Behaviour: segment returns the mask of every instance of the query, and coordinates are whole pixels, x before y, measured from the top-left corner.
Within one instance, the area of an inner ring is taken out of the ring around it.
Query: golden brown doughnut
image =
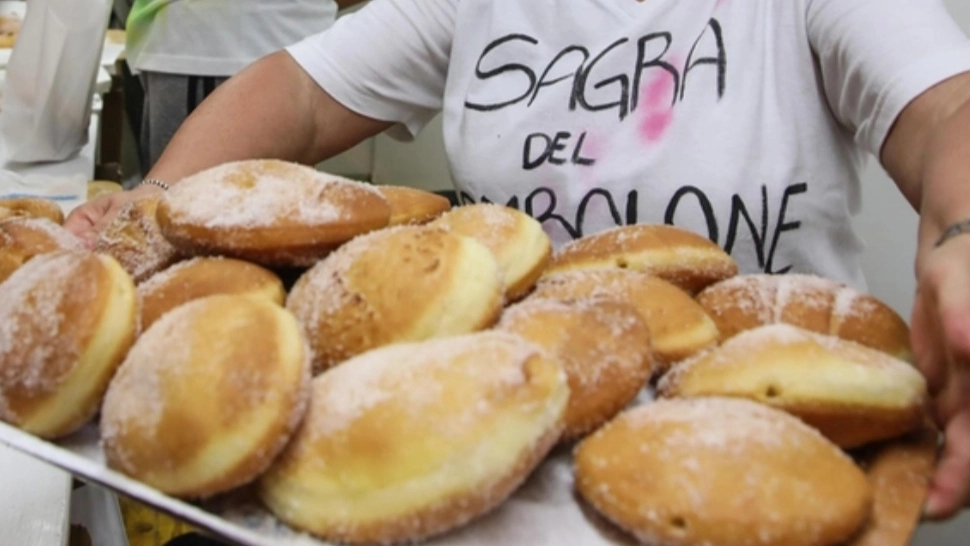
[[[104,401],[100,430],[108,466],[175,497],[204,498],[250,482],[264,471],[285,445],[306,409],[309,384],[309,352],[295,319],[283,308],[265,299],[234,295],[215,295],[189,302],[162,317],[139,337],[110,385]]]
[[[305,273],[289,292],[286,305],[301,321],[314,352],[314,371],[318,373],[364,351],[392,343],[467,333],[490,327],[498,318],[503,305],[501,272],[491,252],[475,239],[424,226],[396,226],[361,236],[344,245]]]
[[[508,333],[484,332],[456,337],[398,344],[370,351],[314,378],[309,412],[292,442],[259,483],[259,495],[268,508],[284,522],[328,540],[352,544],[382,544],[417,541],[464,524],[500,504],[522,482],[558,439],[569,393],[563,369],[537,346]]]
[[[848,542],[848,546],[909,546],[914,531],[921,518],[923,505],[927,495],[936,460],[938,439],[938,433],[931,425],[905,436],[876,445],[863,455],[862,461],[874,493],[872,515],[861,533]]]
[[[388,202],[391,212],[389,226],[408,224],[423,224],[433,220],[451,208],[451,203],[446,197],[430,192],[410,187],[387,185],[378,185],[376,187]]]
[[[388,226],[391,212],[387,201],[374,186],[318,171],[308,166],[274,160],[248,160],[223,164],[183,179],[163,195],[158,212],[158,220],[163,234],[176,247],[189,255],[210,254],[230,256],[270,266],[310,266],[341,244],[360,234]]]
[[[22,198],[6,198],[0,199],[0,222],[12,218],[45,218],[58,225],[62,225],[65,219],[63,211],[59,204],[52,200],[38,197],[24,197]]]
[[[504,273],[507,300],[515,300],[526,294],[532,287],[550,261],[552,253],[551,241],[539,222],[524,213],[510,207],[493,204],[482,203],[453,208],[430,224],[435,227],[440,227],[478,240],[492,251]]]
[[[909,339],[909,329],[905,321],[891,308],[873,296],[861,293],[844,284],[818,276],[801,274],[770,275],[766,274],[738,275],[709,287],[697,295],[697,300],[717,324],[723,341],[742,331],[765,324],[786,323],[824,334],[833,335],[877,349],[904,360],[913,362]]]
[[[496,329],[516,334],[543,347],[562,364],[568,380],[570,392],[562,440],[569,441],[586,434],[613,417],[633,400],[646,384],[653,372],[653,361],[649,330],[639,312],[633,306],[617,301],[588,299],[569,302],[539,299],[529,299],[506,309]]]
[[[615,228],[586,236],[565,245],[556,254],[545,274],[552,274],[574,270],[619,268],[643,271],[662,278],[694,294],[711,284],[738,274],[738,265],[726,252],[708,239],[697,234],[674,226],[654,224],[641,224]]]
[[[838,445],[848,448],[898,436],[918,427],[922,422],[927,395],[925,378],[911,365],[879,351],[837,337],[820,334],[786,324],[773,324],[742,332],[718,347],[680,363],[660,381],[658,392],[664,397],[730,396],[748,398],[789,412],[813,426]]]
[[[705,398],[685,400],[663,400],[630,409],[583,441],[576,450],[575,471],[578,491],[595,509],[646,544],[672,546],[833,546],[849,538],[862,526],[870,511],[873,494],[864,474],[851,459],[815,431],[788,414],[742,399]]]
[[[74,431],[90,419],[96,412],[109,381],[136,336],[137,303],[134,284],[126,272],[110,257],[79,251],[57,251],[32,258],[0,286],[0,419],[43,438],[58,438]]]
[[[123,191],[122,185],[116,182],[104,180],[93,180],[88,183],[87,192],[87,199],[92,200],[102,196]]]
[[[36,218],[18,217],[0,223],[0,284],[16,270],[29,260],[35,256],[61,250],[83,250],[82,242],[63,227],[46,218]]]
[[[592,297],[611,299],[631,304],[641,313],[650,331],[658,372],[664,372],[674,363],[716,343],[719,335],[714,323],[697,303],[683,290],[664,280],[641,272],[616,269],[570,271],[543,277],[529,298],[570,299]]]
[[[155,218],[160,196],[156,195],[138,199],[125,204],[114,219],[99,233],[93,251],[110,255],[116,259],[134,279],[136,283],[140,283],[156,273],[179,261],[183,257],[175,247],[170,244],[162,234]]]
[[[237,259],[214,257],[197,257],[174,265],[154,275],[137,287],[141,309],[141,328],[146,329],[165,313],[190,301],[217,294],[236,294],[262,298],[282,306],[286,295],[281,280],[272,272],[258,265]]]

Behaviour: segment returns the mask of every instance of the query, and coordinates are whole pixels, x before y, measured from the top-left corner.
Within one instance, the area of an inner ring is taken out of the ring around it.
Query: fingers
[[[78,237],[89,248],[93,248],[103,218],[107,215],[113,205],[111,199],[103,197],[84,204],[73,210],[65,220],[64,227]]]
[[[970,406],[965,406],[964,410],[958,413],[949,420],[945,432],[946,438],[943,454],[934,474],[924,511],[925,516],[929,519],[946,519],[955,515],[970,498]]]
[[[929,395],[934,396],[940,392],[946,384],[948,368],[945,354],[939,350],[943,345],[943,337],[937,314],[927,311],[936,308],[932,290],[919,290],[914,303],[911,320],[911,343],[916,365],[926,378]]]

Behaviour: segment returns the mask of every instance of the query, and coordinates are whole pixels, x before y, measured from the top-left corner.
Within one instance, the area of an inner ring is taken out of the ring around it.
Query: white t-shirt
[[[329,27],[336,17],[337,7],[335,0],[137,0],[128,19],[127,56],[134,70],[206,76],[231,76],[258,58],[281,49]]]
[[[860,205],[859,175],[868,152],[877,153],[897,115],[910,100],[935,83],[970,68],[970,43],[937,0],[374,0],[359,12],[340,20],[332,29],[289,48],[290,53],[322,87],[348,108],[366,116],[398,123],[413,134],[441,109],[447,156],[462,200],[511,204],[539,219],[557,244],[613,226],[638,223],[670,223],[711,237],[738,261],[743,272],[812,272],[865,288],[859,261],[862,244],[849,221]]]

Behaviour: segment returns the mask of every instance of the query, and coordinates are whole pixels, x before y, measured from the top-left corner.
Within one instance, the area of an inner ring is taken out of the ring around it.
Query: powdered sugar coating
[[[140,283],[155,273],[174,263],[180,259],[180,254],[162,234],[155,216],[159,198],[154,196],[129,202],[122,207],[118,214],[106,228],[100,232],[93,250],[113,256],[131,276],[136,283]]]
[[[40,395],[54,393],[76,363],[81,353],[80,339],[75,331],[78,325],[66,321],[65,309],[84,306],[96,297],[97,280],[84,270],[84,262],[91,256],[81,251],[60,251],[36,257],[13,273],[0,287],[0,418],[14,421],[18,419],[5,395],[6,391],[25,391]]]
[[[79,238],[62,226],[46,218],[19,218],[3,222],[4,228],[0,228],[0,240],[3,242],[3,246],[15,244],[16,236],[7,232],[18,227],[44,234],[52,247],[64,250],[83,250],[83,245]]]
[[[310,428],[308,432],[310,442],[342,432],[370,410],[390,400],[407,401],[404,405],[419,413],[426,404],[436,402],[443,394],[442,383],[431,379],[439,370],[449,370],[467,374],[483,384],[517,386],[526,383],[525,363],[543,350],[516,335],[498,332],[484,332],[414,343],[400,343],[365,352],[318,376],[314,381]],[[477,353],[480,362],[488,361],[493,365],[455,367],[455,363]],[[479,412],[490,412],[496,410],[486,400],[480,400],[470,407],[469,417]]]
[[[171,217],[176,222],[204,226],[208,228],[259,228],[275,226],[282,217],[299,223],[314,226],[353,220],[353,210],[329,201],[326,196],[336,185],[350,186],[384,200],[382,194],[373,186],[335,175],[323,173],[306,166],[279,161],[237,161],[223,164],[185,178],[166,192],[164,198],[171,211]]]

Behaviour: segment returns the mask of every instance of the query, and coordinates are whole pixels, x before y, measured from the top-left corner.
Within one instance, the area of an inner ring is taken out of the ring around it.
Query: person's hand
[[[92,248],[96,242],[98,234],[113,220],[124,205],[132,201],[163,191],[160,187],[148,185],[143,185],[131,190],[108,194],[87,202],[75,208],[65,220],[64,226],[70,231],[81,239],[88,248]]]
[[[924,514],[928,519],[946,519],[955,515],[970,499],[970,233],[953,237],[940,246],[926,251],[919,261],[917,293],[912,316],[912,343],[917,365],[926,377],[931,398],[931,412],[944,434],[944,445],[940,460],[933,476]]]

